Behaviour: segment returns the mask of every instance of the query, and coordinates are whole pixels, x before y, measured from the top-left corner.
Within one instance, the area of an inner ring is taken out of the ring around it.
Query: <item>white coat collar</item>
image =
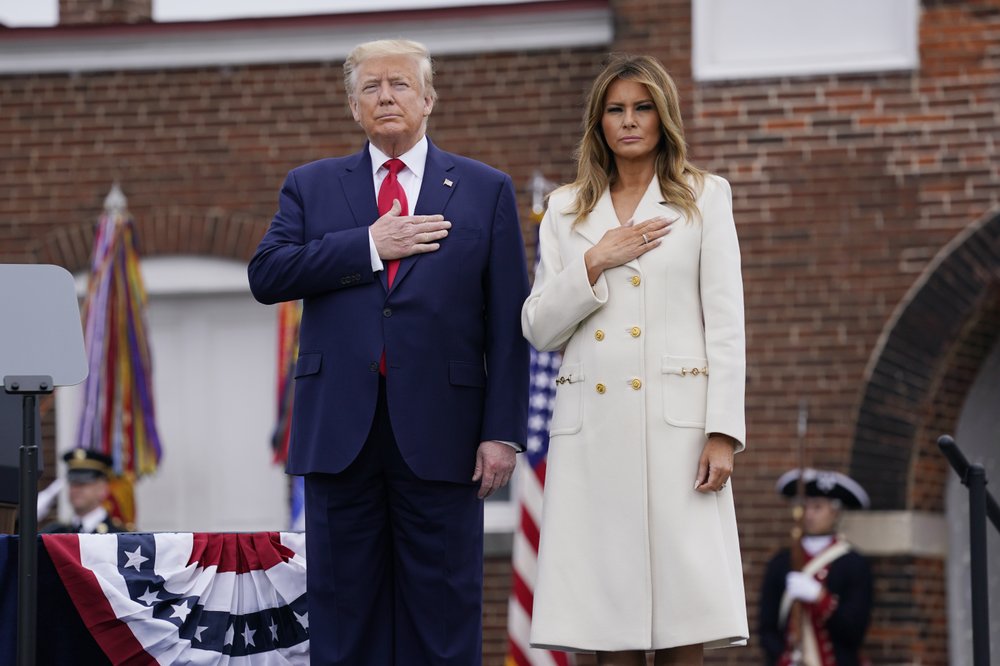
[[[604,192],[589,215],[574,226],[574,230],[596,246],[607,231],[618,226],[619,222],[611,198],[609,188],[605,188]],[[663,203],[658,178],[654,176],[636,208],[633,218],[636,222],[641,222],[657,216],[665,216],[670,220],[682,218],[682,214],[674,207]],[[633,260],[624,264],[638,271],[640,266],[637,260]]]

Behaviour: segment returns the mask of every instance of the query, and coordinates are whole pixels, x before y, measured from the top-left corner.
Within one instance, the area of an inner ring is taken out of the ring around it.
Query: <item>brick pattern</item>
[[[911,505],[912,496],[908,492],[912,477],[911,458],[915,445],[919,449],[925,419],[952,403],[952,418],[957,418],[957,410],[974,377],[974,365],[984,359],[996,337],[995,331],[980,332],[973,341],[967,339],[987,310],[995,307],[995,293],[1000,287],[1000,218],[1000,214],[973,226],[956,240],[961,242],[929,269],[924,282],[905,299],[868,378],[859,412],[851,467],[854,476],[870,490],[874,509],[901,509]],[[940,384],[947,375],[948,381],[944,387]],[[922,493],[925,480],[920,478]]]
[[[947,617],[945,607],[944,565],[943,560],[911,557],[881,557],[873,561],[875,607],[865,652],[873,664],[947,664]]]
[[[143,23],[152,21],[152,0],[59,0],[59,23],[64,26],[96,24]]]
[[[1000,124],[1000,0],[923,0],[919,71],[698,84],[690,79],[690,0],[610,0],[615,16],[615,49],[659,56],[678,80],[693,160],[732,181],[743,256],[748,320],[748,452],[738,457],[735,485],[752,628],[762,571],[769,555],[787,539],[786,507],[772,492],[776,476],[796,463],[795,423],[799,398],[809,403],[808,463],[856,473],[883,505],[939,511],[944,474],[931,439],[953,423],[977,363],[998,327],[990,302],[995,275],[942,272],[963,305],[932,356],[914,409],[899,408],[911,387],[896,384],[891,371],[866,389],[867,367],[882,368],[906,356],[872,357],[882,335],[910,344],[922,343],[942,301],[902,303],[940,249],[965,227],[1000,210],[1000,168],[994,159]],[[278,188],[288,168],[311,160],[358,150],[362,139],[346,108],[339,62],[160,71],[0,77],[0,189],[0,262],[49,261],[77,271],[86,267],[94,222],[113,179],[122,181],[147,255],[178,252],[247,258],[275,209]],[[518,190],[529,256],[534,246],[527,187],[534,168],[558,183],[571,179],[583,97],[605,54],[602,49],[445,56],[437,60],[439,103],[430,123],[431,136],[440,147],[479,158],[510,173]],[[946,664],[944,575],[940,562],[910,558],[878,558],[875,563],[880,589],[868,651],[876,663]],[[509,566],[503,558],[486,561],[486,664],[502,664]],[[143,3],[63,0],[63,20],[119,22],[142,16]],[[759,664],[759,651],[754,647],[709,653],[712,664]],[[893,414],[900,418],[870,429],[867,415]],[[882,484],[874,472],[890,472],[893,484]],[[913,316],[889,325],[896,310]],[[869,455],[881,445],[886,456]]]
[[[981,294],[976,311],[968,320],[942,370],[926,409],[926,417],[922,420],[914,438],[915,451],[910,479],[909,496],[913,510],[945,513],[944,498],[947,479],[955,473],[940,452],[936,442],[941,434],[955,434],[965,398],[977,376],[981,366],[1000,340],[1000,280]],[[958,446],[968,451],[971,444],[958,441]]]

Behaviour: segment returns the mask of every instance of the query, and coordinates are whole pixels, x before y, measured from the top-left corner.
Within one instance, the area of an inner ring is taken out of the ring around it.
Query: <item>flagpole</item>
[[[36,395],[29,389],[23,394],[22,431],[23,437],[20,452],[20,464],[19,533],[18,632],[18,666],[34,666],[36,661],[37,609],[37,497],[38,453],[35,430],[36,408]],[[36,388],[40,392],[52,392],[52,379],[45,377]],[[17,389],[17,383],[10,388]]]
[[[801,399],[799,407],[797,425],[797,448],[799,473],[796,485],[796,502],[793,510],[794,526],[791,532],[791,570],[802,571],[805,557],[802,546],[802,539],[804,526],[805,474],[805,441],[808,423],[808,403],[806,399]],[[805,662],[802,641],[802,624],[805,620],[802,604],[796,600],[789,615],[790,626],[789,631],[790,640],[793,650],[790,660],[790,666],[800,666]]]

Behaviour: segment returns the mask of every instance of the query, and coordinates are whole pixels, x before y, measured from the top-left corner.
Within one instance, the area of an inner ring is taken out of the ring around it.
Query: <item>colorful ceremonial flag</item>
[[[298,355],[299,327],[302,309],[301,301],[279,303],[278,309],[277,422],[271,439],[274,463],[284,464],[287,460],[290,439],[294,392],[294,370]],[[291,530],[304,530],[304,485],[302,477],[293,475],[290,482],[290,515],[289,524]]]
[[[82,621],[112,664],[188,664],[195,666],[250,664],[257,666],[309,665],[309,623],[306,595],[305,535],[292,533],[212,534],[200,533],[129,533],[114,535],[43,535],[43,544]]]
[[[84,395],[76,446],[95,450],[112,457],[117,478],[111,480],[110,513],[130,525],[136,520],[132,490],[134,481],[155,471],[162,454],[155,422],[151,360],[145,316],[147,297],[140,270],[134,223],[127,214],[125,198],[115,183],[105,202],[105,211],[99,220],[95,240],[87,298],[85,304],[85,338],[90,372],[84,385]]]

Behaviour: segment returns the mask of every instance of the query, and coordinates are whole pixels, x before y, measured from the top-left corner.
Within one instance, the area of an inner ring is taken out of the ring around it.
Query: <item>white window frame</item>
[[[692,68],[695,81],[708,81],[917,69],[919,65],[919,36],[920,2],[915,0],[692,0]]]

